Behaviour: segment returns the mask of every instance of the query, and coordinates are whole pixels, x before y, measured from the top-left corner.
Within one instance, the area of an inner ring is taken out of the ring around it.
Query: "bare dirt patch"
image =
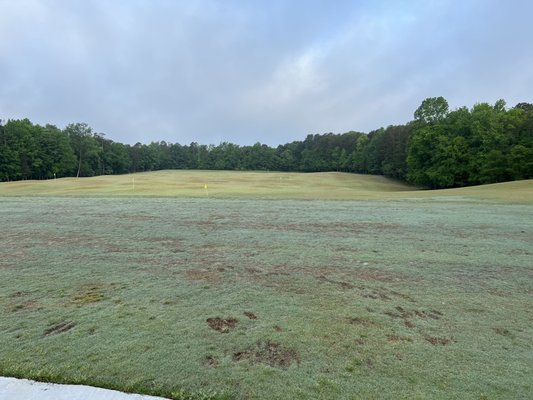
[[[66,332],[70,330],[76,326],[76,323],[71,321],[62,321],[60,322],[52,325],[44,331],[43,336],[50,336],[55,335]]]
[[[218,331],[222,333],[227,333],[231,330],[235,328],[238,322],[236,318],[231,317],[226,319],[219,317],[215,317],[213,318],[208,318],[206,321],[209,327],[214,330]]]
[[[291,364],[296,363],[298,366],[300,362],[300,356],[295,350],[287,348],[278,343],[267,341],[259,341],[255,347],[238,352],[233,354],[233,361],[238,362],[238,361],[247,360],[252,364],[261,363],[269,365],[275,368],[285,369],[289,368]]]

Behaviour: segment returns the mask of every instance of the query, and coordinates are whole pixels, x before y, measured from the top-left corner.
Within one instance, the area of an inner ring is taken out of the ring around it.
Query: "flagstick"
[[[134,177],[132,177],[132,189],[134,192],[135,188],[135,184]]]

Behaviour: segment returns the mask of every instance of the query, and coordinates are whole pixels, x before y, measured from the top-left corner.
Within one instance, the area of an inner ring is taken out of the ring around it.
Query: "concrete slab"
[[[0,399],[3,400],[167,400],[160,397],[149,396],[136,394],[129,394],[117,391],[81,385],[70,385],[43,383],[22,379],[0,377]]]

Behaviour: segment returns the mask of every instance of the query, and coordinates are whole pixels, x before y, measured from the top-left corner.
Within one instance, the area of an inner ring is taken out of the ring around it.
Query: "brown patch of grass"
[[[77,294],[75,294],[72,301],[75,303],[83,305],[86,304],[96,303],[102,301],[105,297],[103,293],[103,289],[100,285],[95,284],[91,285],[87,285],[83,287],[79,290]]]
[[[453,339],[434,337],[430,336],[426,335],[428,336],[424,336],[424,339],[430,343],[435,346],[439,346],[440,345],[445,346],[451,343]]]
[[[257,318],[257,316],[252,312],[244,312],[243,314],[251,320],[256,320]]]
[[[396,344],[404,342],[413,342],[413,339],[410,337],[401,336],[393,334],[388,334],[387,337],[388,342],[391,343]]]
[[[441,312],[433,310],[426,311],[422,310],[415,310],[413,311],[415,315],[421,318],[427,319],[428,318],[438,320],[444,315]]]
[[[263,363],[275,368],[285,369],[289,368],[291,364],[296,363],[298,366],[300,362],[300,355],[294,350],[283,347],[281,344],[269,341],[260,342],[260,341],[252,348],[243,351],[237,352],[233,354],[233,361],[247,360],[252,364],[259,363]]]
[[[414,328],[415,326],[415,325],[411,320],[407,319],[404,320],[404,325],[408,328]]]
[[[274,328],[275,331],[278,332],[282,332],[283,330],[283,328],[278,325],[275,325]]]
[[[66,332],[70,330],[76,326],[76,323],[71,321],[62,321],[60,322],[52,325],[44,331],[43,336],[49,336],[58,334]]]
[[[206,364],[211,367],[216,368],[218,367],[220,362],[218,357],[210,355],[208,355],[205,360]]]
[[[237,325],[238,321],[237,319],[232,317],[225,319],[219,317],[215,317],[213,318],[208,318],[206,321],[211,329],[218,331],[222,333],[227,333]]]
[[[410,328],[414,328],[414,323],[412,322],[412,318],[416,317],[424,319],[431,319],[438,320],[444,315],[440,312],[435,310],[407,310],[400,306],[396,306],[395,311],[385,311],[384,314],[392,318],[403,319],[406,327]]]

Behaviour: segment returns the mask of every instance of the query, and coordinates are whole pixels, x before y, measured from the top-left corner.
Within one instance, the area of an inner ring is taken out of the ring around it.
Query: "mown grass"
[[[296,173],[178,170],[171,170],[113,176],[103,176],[88,178],[65,178],[56,180],[11,182],[0,184],[0,195],[11,195],[24,196],[28,195],[77,196],[159,196],[233,198],[251,197],[278,198],[338,199],[349,198],[355,194],[367,197],[382,193],[412,190],[410,186],[383,177],[340,173],[318,173],[308,174]]]
[[[520,181],[466,188],[434,191],[420,190],[401,182],[378,176],[330,172],[322,173],[302,173],[172,170],[113,176],[103,176],[88,178],[66,178],[54,180],[5,182],[0,184],[0,196],[68,196],[129,197],[133,196],[180,197],[292,199],[311,199],[366,200],[449,197],[457,197],[512,202],[533,203],[533,180]]]
[[[0,313],[0,374],[91,385],[183,398],[295,399],[428,399],[528,399],[533,389],[533,323],[531,318],[533,279],[533,208],[529,204],[477,201],[464,197],[395,199],[377,201],[281,200],[187,198],[0,197]]]

